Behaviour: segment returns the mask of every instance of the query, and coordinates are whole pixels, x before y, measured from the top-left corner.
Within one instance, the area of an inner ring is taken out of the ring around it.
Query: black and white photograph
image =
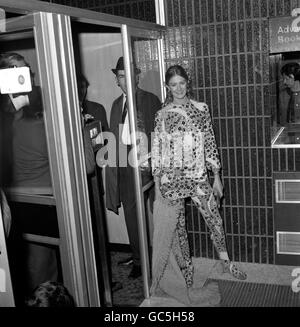
[[[0,308],[18,308],[29,310],[33,307],[80,308],[99,308],[99,323],[105,326],[159,324],[199,325],[203,317],[199,308],[300,308],[300,0],[0,0]]]

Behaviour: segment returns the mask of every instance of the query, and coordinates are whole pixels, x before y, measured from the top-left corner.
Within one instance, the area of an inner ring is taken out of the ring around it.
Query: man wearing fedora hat
[[[126,92],[127,94],[123,57],[120,57],[115,68],[111,70],[115,75],[117,85],[121,88],[123,94],[114,101],[112,106],[110,120],[110,131],[116,136],[116,149],[117,167],[107,167],[106,172],[106,205],[108,209],[113,211],[118,214],[118,210],[122,203],[124,210],[125,219],[132,255],[133,256],[124,261],[119,263],[127,265],[133,263],[133,267],[128,278],[136,278],[141,275],[138,230],[134,179],[134,169],[129,164],[125,167],[119,165],[119,158],[120,148],[125,146],[127,149],[126,155],[131,151],[131,144],[126,99]],[[151,133],[154,129],[154,120],[156,112],[161,106],[161,102],[157,96],[138,87],[138,79],[140,72],[139,68],[135,68],[136,79],[135,92],[137,111],[138,128],[147,134],[149,145],[151,142]],[[146,171],[142,171],[142,181],[143,185],[152,179],[151,170]]]

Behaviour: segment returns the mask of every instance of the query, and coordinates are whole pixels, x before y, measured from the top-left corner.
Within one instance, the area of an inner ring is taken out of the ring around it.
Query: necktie
[[[124,124],[126,115],[127,113],[127,101],[125,101],[125,102],[122,115],[122,124]]]

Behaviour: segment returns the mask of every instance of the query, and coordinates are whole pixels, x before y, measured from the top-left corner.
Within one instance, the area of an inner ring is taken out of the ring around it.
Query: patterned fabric
[[[0,207],[2,215],[3,222],[5,234],[7,238],[8,237],[10,230],[12,222],[11,212],[5,195],[3,191],[0,188],[0,201],[1,199],[0,205],[1,203]]]
[[[180,105],[170,104],[161,109],[156,116],[156,125],[154,133],[154,138],[152,150],[152,165],[153,175],[159,177],[160,181],[160,189],[164,197],[172,200],[193,196],[199,183],[207,180],[207,169],[214,170],[219,170],[220,164],[218,152],[215,140],[208,107],[206,104],[196,102],[191,100],[184,105]]]
[[[218,210],[217,204],[213,194],[212,188],[207,180],[199,184],[196,190],[196,194],[192,198],[193,201],[204,219],[206,224],[210,231],[212,240],[217,252],[227,252],[226,246],[225,233],[223,227],[223,222]],[[175,206],[178,208],[176,212],[177,216],[176,219],[177,223],[173,241],[172,250],[175,256],[178,267],[179,266],[188,288],[193,286],[193,279],[194,269],[190,255],[189,247],[184,211],[184,202],[181,198],[175,201],[169,201],[169,207]]]
[[[226,251],[225,234],[212,189],[208,181],[207,170],[218,171],[221,167],[213,130],[208,106],[204,103],[200,103],[190,100],[184,105],[178,105],[170,104],[161,109],[156,116],[156,122],[152,152],[152,168],[153,174],[159,182],[159,195],[164,197],[170,208],[177,207],[176,214],[176,225],[171,246],[177,264],[184,278],[187,288],[191,288],[193,284],[193,277],[194,269],[190,255],[184,211],[184,198],[191,196],[193,201],[201,213],[211,233],[214,244],[218,252]]]
[[[199,181],[205,181],[207,178],[206,168],[212,170],[220,170],[220,163],[218,151],[215,139],[208,106],[206,104],[190,100],[184,105],[176,105],[172,103],[163,108],[157,112],[155,119],[154,139],[152,149],[152,167],[153,175],[161,177],[164,169],[171,167],[179,168],[183,173],[187,174],[193,170],[196,176]],[[204,153],[204,158],[199,162],[189,161],[184,157],[185,166],[179,165],[181,158],[177,155],[190,154],[190,151],[176,152],[176,149],[184,149],[184,145],[192,144],[194,146],[199,145],[204,148],[199,150],[193,147],[192,159],[199,158],[200,153]],[[175,141],[180,139],[186,141],[181,147],[177,144],[172,144],[173,136]],[[194,140],[189,140],[191,135]],[[171,156],[168,159],[167,155]]]
[[[213,191],[210,184],[207,182],[200,184],[198,190],[196,197],[192,197],[192,200],[200,212],[205,222],[209,229],[211,234],[211,238],[214,244],[215,248],[218,253],[223,252],[227,252],[225,234],[223,227],[223,222],[219,212],[217,203],[213,194]]]
[[[198,103],[191,100],[185,106],[177,106],[170,104],[159,111],[156,116],[155,136],[152,148],[152,165],[156,186],[156,198],[153,216],[154,224],[153,243],[152,278],[151,294],[154,294],[160,290],[169,295],[188,305],[193,305],[209,298],[214,298],[215,304],[220,301],[219,290],[203,286],[198,287],[197,283],[194,279],[194,267],[190,253],[185,216],[185,197],[192,196],[192,200],[202,214],[211,233],[214,244],[218,252],[226,251],[225,236],[217,206],[207,175],[207,169],[217,171],[221,168],[209,112],[207,105],[203,103]]]
[[[173,252],[177,263],[181,271],[186,282],[187,288],[192,287],[193,283],[194,268],[190,254],[186,225],[184,208],[184,204],[182,201],[180,210],[178,212],[177,222],[173,247]]]

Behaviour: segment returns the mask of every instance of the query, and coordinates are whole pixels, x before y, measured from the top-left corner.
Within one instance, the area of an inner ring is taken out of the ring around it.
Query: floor
[[[123,260],[131,256],[129,253],[123,252],[111,251],[112,277],[113,282],[118,282],[122,284],[122,288],[112,293],[113,301],[113,306],[120,307],[137,307],[141,305],[144,300],[143,285],[142,276],[135,279],[129,279],[128,276],[131,270],[132,265],[126,266],[122,266],[118,265],[118,261]]]
[[[203,300],[201,304],[196,306],[209,307],[300,307],[300,296],[298,293],[294,293],[289,286],[271,284],[239,282],[228,280],[208,280],[218,284],[220,295],[220,300],[218,304],[212,305]],[[153,297],[144,301],[140,307],[184,307],[185,305],[173,299],[164,297]]]
[[[218,283],[221,295],[221,300],[219,306],[226,307],[235,306],[233,307],[254,306],[300,306],[300,293],[297,293],[292,290],[292,284],[296,277],[292,277],[293,270],[300,267],[270,265],[264,264],[239,263],[239,267],[247,273],[248,277],[246,281],[238,281],[229,274],[221,272],[219,261],[203,258],[194,258],[195,271],[198,271],[198,276],[195,274],[195,280],[198,278],[202,279],[205,278],[209,281],[214,281]],[[145,299],[141,305],[143,307],[182,307],[187,306],[174,299],[167,297],[150,297],[149,299]],[[206,304],[202,306],[210,306]]]
[[[296,279],[296,275],[292,276],[293,269],[298,268],[298,276],[300,276],[299,267],[269,265],[265,264],[239,263],[239,267],[248,273],[248,277],[246,281],[238,281],[229,274],[221,271],[219,261],[203,258],[194,258],[195,272],[195,281],[199,280],[218,283],[221,296],[220,306],[228,307],[229,306],[300,306],[300,292],[297,293],[292,290],[292,283]],[[151,297],[148,299],[144,299],[143,290],[143,284],[141,276],[134,280],[127,278],[132,266],[118,266],[117,262],[130,256],[130,254],[122,252],[111,252],[113,281],[121,282],[122,286],[120,290],[113,292],[113,305],[117,307],[183,307],[187,305],[167,296]],[[210,306],[206,304],[202,306]]]

